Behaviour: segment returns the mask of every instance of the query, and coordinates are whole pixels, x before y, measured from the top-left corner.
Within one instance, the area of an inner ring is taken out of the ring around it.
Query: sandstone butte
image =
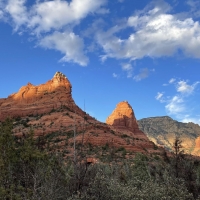
[[[132,132],[132,135],[137,135],[147,140],[148,139],[146,135],[141,131],[139,129],[135,115],[133,110],[129,103],[127,101],[123,101],[119,103],[118,103],[115,109],[110,116],[106,119],[106,123],[114,127],[119,130],[124,130]]]
[[[45,83],[37,86],[35,86],[29,83],[25,86],[21,87],[18,92],[11,95],[4,99],[0,99],[0,120],[3,120],[8,117],[21,117],[31,115],[37,115],[47,113],[54,109],[60,108],[60,107],[65,105],[73,110],[76,110],[77,114],[83,114],[79,107],[75,104],[71,94],[72,90],[71,84],[64,74],[57,72],[52,79]]]
[[[44,136],[52,141],[52,146],[55,140],[56,142],[56,146],[64,151],[67,147],[70,152],[70,149],[66,145],[66,139],[68,144],[73,144],[73,131],[75,126],[77,134],[76,139],[77,144],[83,142],[84,145],[90,144],[97,147],[104,146],[119,148],[123,147],[130,152],[134,153],[138,152],[147,153],[161,153],[164,149],[155,147],[154,143],[150,141],[144,133],[139,130],[133,110],[127,101],[119,103],[113,113],[107,119],[107,124],[100,122],[83,111],[76,105],[72,97],[72,85],[63,73],[57,72],[52,79],[43,84],[36,86],[29,83],[25,86],[21,87],[17,93],[11,94],[8,98],[0,99],[0,121],[4,120],[8,117],[18,119],[14,124],[14,128],[13,130],[14,134],[19,135],[25,134],[29,132],[31,127],[33,129],[35,137]]]

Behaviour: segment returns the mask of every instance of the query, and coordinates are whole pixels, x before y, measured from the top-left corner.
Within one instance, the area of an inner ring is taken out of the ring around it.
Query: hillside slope
[[[148,138],[156,144],[162,146],[164,146],[169,149],[172,149],[173,142],[175,137],[178,136],[182,140],[184,148],[186,153],[198,154],[200,141],[198,137],[200,136],[200,125],[189,122],[191,123],[185,123],[179,122],[167,116],[162,116],[164,117],[154,117],[146,118],[139,120],[138,121],[139,128],[145,133],[147,134]]]
[[[39,138],[39,140],[43,140],[51,151],[55,150],[64,154],[64,156],[69,156],[73,153],[74,137],[74,131],[76,135],[75,140],[77,150],[83,146],[88,150],[89,148],[90,154],[98,155],[100,157],[104,155],[104,150],[107,150],[107,155],[113,152],[117,154],[123,154],[125,156],[132,155],[138,152],[149,154],[150,153],[161,153],[162,149],[156,148],[153,142],[149,141],[145,134],[136,127],[132,126],[125,126],[121,129],[98,121],[83,111],[77,106],[72,97],[72,85],[63,73],[57,72],[52,79],[41,85],[35,86],[30,83],[22,87],[18,92],[11,95],[8,98],[0,99],[0,121],[2,121],[9,117],[14,119],[14,127],[13,131],[16,136],[25,135],[33,129],[35,138]],[[136,124],[136,119],[124,112],[124,117],[129,121],[133,120]],[[119,121],[118,116],[116,116],[114,120]]]

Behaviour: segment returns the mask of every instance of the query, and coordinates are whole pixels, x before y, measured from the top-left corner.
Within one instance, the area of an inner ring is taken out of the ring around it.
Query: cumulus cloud
[[[13,24],[15,28],[16,29],[17,29],[22,25],[26,24],[28,21],[28,14],[27,10],[25,6],[26,0],[9,0],[7,5],[5,7],[5,12],[8,14],[10,14],[12,21],[13,19]]]
[[[200,53],[199,49],[200,43],[200,27],[199,22],[189,17],[182,17],[180,18],[178,14],[171,13],[171,6],[163,0],[158,0],[152,2],[142,10],[137,11],[132,15],[117,21],[115,26],[107,29],[104,27],[96,27],[93,32],[93,40],[95,37],[95,44],[97,44],[104,50],[100,57],[103,62],[108,58],[122,59],[128,62],[146,57],[157,58],[155,57],[172,56],[180,52],[189,57],[200,58]],[[6,1],[0,1],[0,19],[5,15],[8,17],[7,21],[11,22],[16,30],[24,28],[22,31],[29,31],[30,34],[41,40],[56,31],[66,33],[66,28],[71,33],[72,31],[76,35],[74,27],[82,22],[81,21],[89,15],[100,14],[106,14],[111,11],[105,7],[107,0],[73,0],[69,1],[65,0],[44,0],[46,1],[35,0],[35,2],[28,6],[27,0],[8,0]],[[81,55],[80,61],[85,59],[84,63],[87,63],[85,58],[83,58],[84,50],[82,53],[78,52],[77,53],[71,52],[70,56],[75,54],[75,58],[71,59],[69,55],[63,60],[68,61],[68,60],[72,61],[76,60],[76,63],[80,63],[76,56]],[[197,1],[188,0],[187,3],[193,10],[197,4]],[[145,69],[141,74],[134,77],[135,80],[141,80],[145,75]],[[119,36],[122,31],[127,32],[121,37]],[[133,76],[129,70],[128,76],[131,77]],[[118,2],[122,2],[125,0],[118,0]],[[55,49],[60,51],[60,47]],[[51,45],[52,48],[57,45]],[[122,23],[118,21],[124,21]]]
[[[60,61],[74,62],[79,64],[82,66],[86,66],[89,60],[88,59],[84,54],[83,51],[84,47],[84,43],[82,39],[77,35],[76,35],[72,32],[65,32],[63,33],[59,32],[55,32],[52,34],[47,36],[40,40],[39,45],[42,47],[49,49],[53,49],[57,50],[61,52],[66,55],[60,60]]]
[[[39,1],[35,1],[35,2],[29,9],[25,5],[27,0],[8,0],[8,2],[5,6],[5,12],[9,15],[11,20],[13,21],[13,25],[17,28],[23,25],[30,29],[35,33],[39,34],[42,32],[47,32],[51,30],[57,30],[61,29],[67,25],[77,23],[82,19],[86,17],[88,14],[97,12],[103,14],[110,12],[102,7],[106,2],[106,0],[73,0],[69,3],[68,1],[56,0],[49,1],[49,0],[43,2]]]
[[[195,87],[199,84],[199,82],[195,82],[195,83],[191,85],[187,84],[187,82],[185,81],[179,81],[177,84],[177,92],[179,92],[183,94],[190,94],[194,91]]]
[[[66,55],[60,60],[66,62],[74,62],[80,65],[84,66],[88,64],[88,59],[85,54],[84,47],[84,43],[83,38],[81,38],[73,31],[74,27],[80,23],[82,19],[86,18],[88,15],[97,13],[98,14],[104,14],[109,13],[109,10],[103,7],[107,0],[73,0],[69,1],[59,0],[44,0],[46,1],[35,0],[32,4],[28,6],[27,0],[10,0],[6,1],[0,1],[0,19],[6,14],[6,22],[11,23],[15,31],[21,33],[26,30],[32,37],[34,36],[39,45],[44,48],[57,50]]]
[[[107,31],[100,30],[100,32],[97,36],[97,40],[98,44],[102,47],[107,56],[107,57],[121,59],[128,59],[132,60],[141,59],[147,56],[153,58],[167,56],[174,56],[176,53],[181,52],[189,57],[200,58],[200,53],[199,49],[200,43],[200,26],[198,21],[195,21],[191,18],[179,18],[177,14],[170,14],[170,5],[162,1],[156,1],[157,3],[146,7],[144,10],[136,12],[134,15],[129,17],[126,22],[126,26],[119,26],[118,24],[118,29],[115,28],[115,32],[110,33],[114,27]],[[132,28],[132,31],[127,38],[120,38],[117,33],[127,28]]]
[[[149,75],[149,69],[147,68],[143,68],[139,71],[141,72],[137,75],[135,75],[133,79],[137,81],[141,81],[143,79],[147,78]]]
[[[73,0],[69,3],[66,1],[56,0],[52,1],[47,1],[38,3],[34,5],[31,11],[31,18],[29,23],[29,27],[31,28],[35,28],[36,33],[37,32],[45,31],[50,31],[51,29],[55,29],[57,30],[69,24],[74,23],[78,23],[78,21],[84,18],[89,14],[94,12],[105,13],[109,11],[100,7],[105,3],[105,0],[101,0],[97,1],[93,0]]]
[[[121,59],[125,58],[121,51],[123,50],[121,49],[124,41],[121,39],[113,35],[116,33],[123,28],[120,26],[116,26],[114,27],[113,27],[107,31],[99,30],[97,30],[96,35],[95,35],[97,43],[102,47],[105,53],[106,54],[102,56],[106,59],[104,59],[105,61],[108,57]]]

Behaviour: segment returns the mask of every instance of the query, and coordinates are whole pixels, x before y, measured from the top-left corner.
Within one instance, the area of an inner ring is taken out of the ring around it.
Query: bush
[[[0,195],[1,199],[10,200],[10,199],[17,200],[81,200],[130,200],[134,199],[139,200],[169,200],[173,199],[178,200],[187,200],[198,199],[200,188],[199,176],[200,172],[199,162],[194,162],[194,159],[180,158],[179,152],[166,163],[162,160],[157,160],[141,154],[137,154],[133,161],[122,161],[115,163],[99,163],[93,164],[87,163],[87,157],[83,150],[77,151],[74,159],[68,159],[64,160],[61,156],[47,152],[38,147],[37,141],[33,140],[33,131],[19,138],[13,136],[12,132],[13,124],[11,120],[7,120],[0,124]],[[109,145],[107,143],[103,148],[105,151],[109,149]],[[117,150],[123,153],[126,150],[122,147]],[[177,166],[179,170],[178,177],[176,172]],[[111,152],[108,156],[112,157]],[[64,151],[65,154],[69,152]]]

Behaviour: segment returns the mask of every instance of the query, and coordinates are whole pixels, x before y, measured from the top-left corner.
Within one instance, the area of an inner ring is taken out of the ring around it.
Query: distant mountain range
[[[140,130],[144,132],[148,137],[148,138],[156,144],[164,147],[170,150],[172,150],[173,143],[175,138],[175,137],[179,136],[182,141],[182,144],[186,153],[197,154],[199,154],[199,150],[200,144],[199,140],[200,132],[200,126],[197,124],[191,123],[193,122],[185,123],[179,122],[167,116],[164,116],[160,117],[154,117],[146,118],[139,120],[138,119],[138,123]]]

